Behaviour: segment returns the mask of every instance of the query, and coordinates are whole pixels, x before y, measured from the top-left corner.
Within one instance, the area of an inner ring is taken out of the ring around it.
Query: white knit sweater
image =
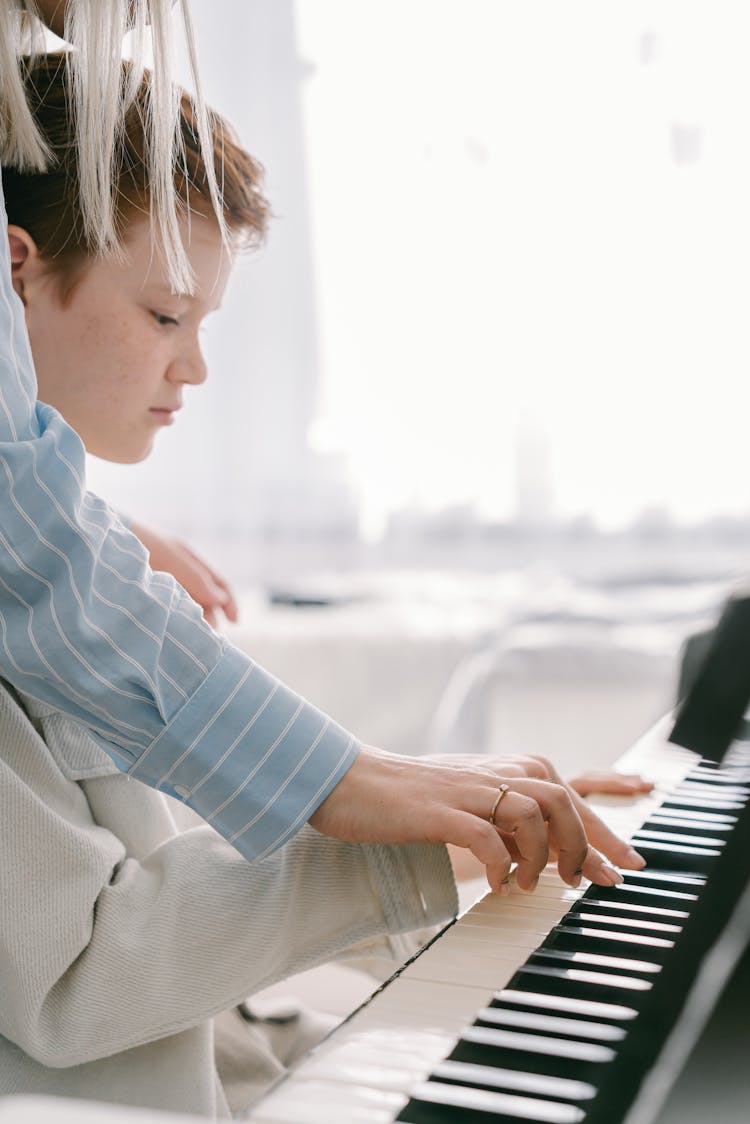
[[[208,826],[178,832],[167,798],[122,775],[85,732],[64,716],[26,698],[20,699],[0,683],[0,1094],[49,1093],[219,1116],[230,1114],[216,1067],[215,1016],[269,983],[327,960],[359,942],[436,923],[456,910],[455,888],[445,848],[413,846],[398,848],[337,843],[307,828],[269,859],[250,865]],[[249,1035],[247,1064],[251,1085],[254,1069],[261,1084],[268,1061]]]

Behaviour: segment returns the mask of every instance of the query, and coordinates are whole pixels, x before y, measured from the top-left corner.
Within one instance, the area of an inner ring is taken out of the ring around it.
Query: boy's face
[[[130,228],[125,244],[128,259],[124,264],[98,260],[87,266],[65,305],[61,302],[57,280],[43,269],[31,270],[23,288],[27,322],[37,374],[40,400],[56,407],[80,436],[89,452],[104,459],[124,463],[139,462],[149,454],[159,428],[171,424],[181,406],[184,386],[204,382],[206,370],[199,343],[199,329],[205,316],[220,304],[232,264],[214,221],[194,214],[191,219],[189,240],[183,228],[188,258],[195,274],[195,294],[179,297],[170,292],[166,269],[153,248],[148,220],[137,220]]]

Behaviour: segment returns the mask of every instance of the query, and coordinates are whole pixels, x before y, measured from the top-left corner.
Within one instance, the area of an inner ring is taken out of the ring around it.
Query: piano
[[[736,742],[721,765],[667,742],[671,720],[665,719],[617,763],[624,772],[642,772],[656,782],[653,793],[635,798],[601,797],[591,803],[615,830],[632,841],[648,862],[643,872],[625,872],[622,885],[608,888],[585,884],[573,890],[548,866],[532,895],[513,886],[509,896],[484,895],[444,929],[269,1093],[249,1117],[256,1124],[473,1124],[541,1122],[548,1124],[645,1124],[654,1120],[750,933],[750,893],[746,890],[750,833],[750,743]]]

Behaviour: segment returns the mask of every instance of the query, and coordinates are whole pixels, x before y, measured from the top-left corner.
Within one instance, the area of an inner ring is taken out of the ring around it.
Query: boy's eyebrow
[[[150,283],[146,282],[143,287],[144,291],[155,297],[162,297],[172,300],[179,300],[186,301],[192,304],[199,302],[200,298],[198,294],[180,293],[175,293],[168,283],[156,280]],[[219,311],[223,303],[223,301],[215,305],[208,306],[208,312],[214,312]]]
[[[195,300],[194,294],[179,292],[175,292],[167,282],[153,280],[153,282],[145,281],[143,288],[157,295],[166,297],[171,299],[186,300]]]

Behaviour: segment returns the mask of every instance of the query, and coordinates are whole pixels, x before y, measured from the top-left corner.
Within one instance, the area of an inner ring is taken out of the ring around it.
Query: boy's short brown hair
[[[24,68],[28,101],[41,134],[49,146],[53,159],[47,171],[22,171],[7,165],[2,168],[2,179],[8,222],[29,231],[49,269],[57,275],[63,299],[67,299],[86,264],[97,256],[97,250],[86,237],[81,213],[74,126],[68,93],[66,53],[37,56]],[[259,163],[239,146],[228,124],[218,114],[210,114],[214,161],[226,225],[236,244],[255,245],[263,239],[270,210],[262,191],[263,170]],[[133,219],[150,216],[150,196],[145,149],[150,75],[146,71],[134,100],[125,116],[123,132],[115,146],[113,175],[116,231],[122,240]],[[185,211],[211,217],[214,213],[208,190],[205,165],[200,152],[192,101],[186,92],[180,94],[180,123],[185,157],[175,169],[174,188]],[[123,61],[123,83],[127,80],[129,63]]]

